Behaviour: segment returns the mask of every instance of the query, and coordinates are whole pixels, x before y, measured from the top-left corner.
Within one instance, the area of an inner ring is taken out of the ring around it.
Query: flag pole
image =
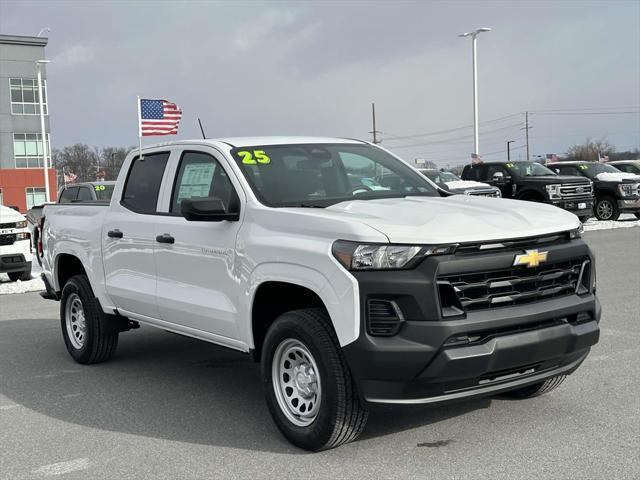
[[[137,96],[137,103],[138,123],[139,145],[139,159],[142,159],[142,139],[141,118],[141,101],[140,96]]]

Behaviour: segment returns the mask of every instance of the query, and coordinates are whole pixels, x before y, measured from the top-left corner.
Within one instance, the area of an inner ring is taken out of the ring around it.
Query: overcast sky
[[[531,114],[531,154],[560,153],[574,142],[605,136],[621,150],[640,146],[640,114],[601,114],[605,112],[640,112],[640,0],[583,1],[439,2],[204,2],[73,2],[55,1],[37,2],[0,0],[0,33],[34,35],[45,25],[51,28],[46,56],[53,61],[47,70],[53,147],[81,142],[93,145],[133,145],[137,143],[135,96],[169,99],[181,105],[184,114],[178,138],[198,137],[197,116],[201,117],[209,137],[252,135],[327,135],[371,139],[371,102],[375,100],[383,144],[408,159],[422,156],[443,165],[465,162],[472,150],[472,129],[466,128],[442,134],[401,140],[393,138],[465,127],[472,124],[471,41],[456,35],[484,25],[494,29],[478,38],[481,137],[479,150],[488,158],[504,158],[505,141],[515,140],[513,156],[524,155],[523,112],[578,109],[589,116]],[[146,144],[172,137],[145,137]]]

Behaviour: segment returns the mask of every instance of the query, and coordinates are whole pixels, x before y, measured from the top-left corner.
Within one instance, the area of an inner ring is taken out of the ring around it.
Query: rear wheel
[[[26,281],[31,280],[31,269],[28,270],[16,272],[8,272],[9,279],[14,282],[19,280],[22,281]]]
[[[620,214],[616,201],[613,197],[605,196],[598,199],[596,205],[595,214],[598,219],[603,221],[610,220],[614,221],[618,219]]]
[[[69,353],[78,363],[85,364],[99,363],[108,360],[115,352],[118,342],[119,324],[103,312],[91,289],[88,279],[85,275],[75,275],[65,285],[62,292],[60,310],[62,332],[65,344]]]
[[[560,376],[553,377],[541,382],[518,389],[506,392],[505,395],[515,398],[520,399],[530,398],[544,394],[560,386],[566,378],[566,375],[558,375]]]
[[[635,214],[636,218],[640,219],[640,213],[635,213],[634,216]]]
[[[302,448],[313,451],[329,449],[354,440],[364,428],[368,413],[358,395],[357,389],[331,326],[329,318],[325,312],[319,309],[306,309],[285,313],[274,322],[267,333],[263,346],[261,362],[262,380],[269,409],[278,428],[292,443]]]
[[[590,217],[591,216],[580,216],[579,219],[581,223],[584,223],[588,221]]]

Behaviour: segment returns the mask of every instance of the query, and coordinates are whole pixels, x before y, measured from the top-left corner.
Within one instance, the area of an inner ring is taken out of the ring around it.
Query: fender
[[[329,314],[340,345],[344,346],[358,339],[360,329],[359,292],[357,280],[345,270],[331,257],[335,264],[335,273],[329,278],[319,271],[305,266],[281,262],[270,262],[261,264],[256,267],[242,286],[240,301],[241,310],[239,318],[251,318],[253,305],[258,287],[268,281],[274,281],[290,283],[311,290],[321,299]],[[255,348],[251,320],[241,323],[239,334],[251,348]]]

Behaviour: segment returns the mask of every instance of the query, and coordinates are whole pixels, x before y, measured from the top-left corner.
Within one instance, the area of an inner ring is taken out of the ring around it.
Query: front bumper
[[[594,201],[592,197],[587,197],[582,199],[560,200],[556,200],[550,201],[553,205],[568,211],[580,217],[585,216],[592,216],[593,214]],[[584,206],[584,209],[579,207]]]
[[[630,213],[636,213],[640,212],[640,199],[622,200],[617,200],[618,208],[621,212]]]
[[[0,272],[6,273],[7,272],[26,271],[31,269],[32,257],[30,240],[20,240],[8,245],[0,245]]]
[[[439,315],[437,289],[433,289],[433,272],[446,268],[444,259],[426,259],[417,269],[404,271],[356,273],[360,288],[363,317],[360,338],[344,347],[343,351],[364,400],[373,403],[440,403],[458,399],[492,394],[536,383],[559,374],[570,374],[580,365],[599,338],[600,305],[593,293],[582,295],[572,294],[524,304],[468,312],[464,315],[448,320]],[[395,336],[385,337],[369,335],[366,326],[366,299],[382,295],[395,299],[408,316]],[[469,336],[478,337],[474,342],[459,344],[450,340]],[[491,262],[492,254],[484,254],[479,261],[485,265]],[[472,268],[478,257],[471,260],[464,259]],[[583,253],[589,250],[581,241]],[[495,254],[496,261],[505,254]],[[382,279],[387,276],[386,288]],[[549,247],[550,257],[555,252]]]

